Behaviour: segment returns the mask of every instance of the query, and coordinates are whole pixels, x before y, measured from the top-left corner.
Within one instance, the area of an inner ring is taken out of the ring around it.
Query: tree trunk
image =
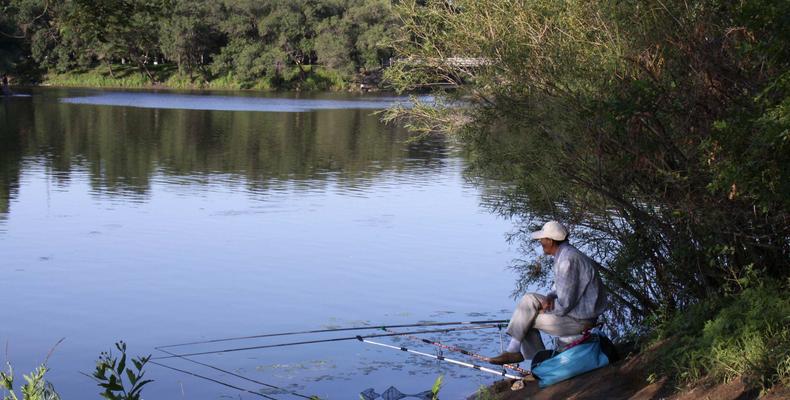
[[[156,81],[153,75],[147,68],[144,62],[138,60],[138,65],[140,66],[147,76],[152,84],[154,84],[157,82]]]
[[[105,59],[105,61],[107,64],[107,65],[109,72],[110,75],[114,80],[115,78],[111,63],[110,61]]]
[[[301,62],[297,62],[297,65],[299,69],[300,73],[299,72],[300,77],[300,81],[302,81],[302,82],[306,80],[306,73]]]

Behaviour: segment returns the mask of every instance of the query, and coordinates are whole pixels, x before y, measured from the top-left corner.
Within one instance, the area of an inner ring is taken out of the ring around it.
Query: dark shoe
[[[521,363],[524,359],[523,355],[519,352],[504,352],[499,355],[488,360],[492,364],[498,365],[509,364]]]

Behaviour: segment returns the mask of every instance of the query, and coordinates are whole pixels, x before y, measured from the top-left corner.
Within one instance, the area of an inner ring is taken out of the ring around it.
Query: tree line
[[[395,34],[399,23],[388,0],[141,0],[1,0],[0,6],[0,68],[20,75],[33,77],[48,72],[65,72],[101,68],[113,77],[119,65],[132,66],[153,81],[159,79],[155,72],[162,63],[178,68],[177,72],[192,79],[229,79],[249,88],[262,79],[276,84],[285,79],[305,79],[317,66],[348,79],[355,73],[379,70],[389,62],[393,51],[388,43]]]

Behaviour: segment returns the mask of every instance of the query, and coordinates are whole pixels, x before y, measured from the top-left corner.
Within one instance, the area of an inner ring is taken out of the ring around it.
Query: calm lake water
[[[30,97],[0,98],[0,340],[16,373],[25,373],[44,360],[52,345],[66,337],[49,358],[49,377],[64,399],[98,399],[99,389],[88,377],[100,352],[111,349],[115,340],[126,340],[131,354],[161,356],[154,346],[216,338],[337,327],[508,318],[516,276],[505,267],[518,255],[504,240],[512,225],[487,211],[486,187],[470,183],[464,173],[466,162],[462,152],[444,141],[407,145],[404,130],[382,124],[371,113],[403,98],[336,95],[265,95],[245,93],[206,94],[37,89]],[[194,359],[267,384],[326,399],[357,399],[366,388],[381,393],[391,386],[408,395],[428,390],[438,376],[445,375],[442,399],[463,398],[498,377],[355,341],[201,355]],[[259,397],[150,364],[146,376],[156,381],[143,390],[146,399],[250,399]],[[495,329],[423,336],[489,354],[500,351],[500,333]],[[185,360],[161,360],[168,365],[279,399],[298,398]],[[178,348],[190,352],[356,335],[352,333],[256,339]],[[400,339],[382,338],[378,341],[436,354],[433,347]],[[461,354],[444,354],[467,361]]]

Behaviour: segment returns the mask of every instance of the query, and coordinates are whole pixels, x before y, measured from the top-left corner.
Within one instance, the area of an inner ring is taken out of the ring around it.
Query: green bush
[[[487,386],[481,386],[477,391],[474,396],[474,400],[495,400],[497,396],[491,388]]]
[[[657,358],[657,372],[671,377],[682,383],[689,383],[707,377],[723,383],[740,376],[751,386],[767,389],[777,383],[790,384],[790,292],[787,285],[769,282],[753,287],[748,287],[739,294],[723,298],[710,300],[695,304],[668,321],[657,331],[656,340],[666,340],[665,345],[659,347]]]
[[[147,77],[140,74],[132,74],[124,76],[116,76],[115,78],[100,72],[93,70],[94,71],[66,73],[52,73],[47,75],[44,81],[45,84],[54,86],[77,87],[106,87],[129,88],[138,88],[150,86],[150,82]]]
[[[56,393],[52,384],[45,380],[45,375],[48,369],[44,363],[29,374],[22,376],[26,382],[21,388],[22,400],[59,400],[60,396]],[[8,372],[0,372],[0,388],[7,390],[9,394],[4,396],[2,400],[20,400],[14,391],[14,374],[11,365],[7,364]]]
[[[127,346],[122,340],[114,345],[120,353],[120,360],[110,352],[103,352],[97,361],[95,370],[92,376],[97,382],[98,386],[103,389],[101,396],[109,400],[140,400],[143,387],[154,380],[143,379],[145,373],[144,368],[146,363],[150,360],[151,356],[142,357],[138,357],[131,360],[134,368],[127,368],[127,356],[126,352]]]
[[[267,91],[279,89],[304,91],[343,90],[348,87],[347,76],[338,71],[323,67],[303,66],[304,74],[300,73],[300,69],[295,67],[285,68],[282,75],[277,77],[269,76],[249,80],[230,73],[218,75],[208,80],[198,74],[191,75],[180,72],[172,65],[156,66],[151,69],[158,83],[166,87],[176,89],[193,89],[198,88],[228,90],[250,89]],[[77,87],[121,88],[147,88],[152,86],[151,80],[133,67],[126,65],[113,65],[113,74],[109,74],[109,70],[105,65],[93,69],[74,71],[66,73],[50,73],[45,77],[45,84],[54,86]]]

